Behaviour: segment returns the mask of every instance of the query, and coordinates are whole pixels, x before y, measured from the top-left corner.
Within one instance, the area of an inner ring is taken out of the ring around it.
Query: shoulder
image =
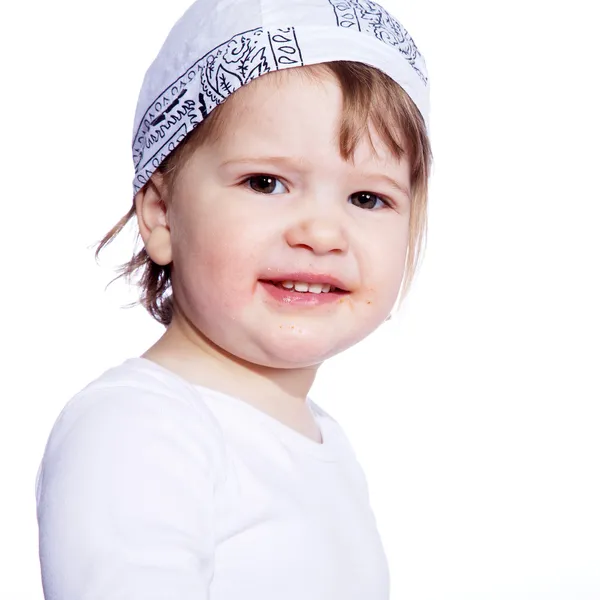
[[[106,371],[70,399],[56,420],[49,436],[42,463],[42,469],[70,460],[75,455],[96,459],[100,456],[136,456],[138,460],[151,460],[151,454],[157,457],[167,455],[193,461],[196,466],[200,463],[214,476],[221,471],[224,458],[224,444],[219,424],[205,403],[200,392],[180,377],[145,359],[132,358]]]
[[[54,427],[67,429],[80,418],[89,412],[99,416],[104,414],[116,416],[130,414],[159,416],[164,421],[181,418],[204,422],[207,428],[218,428],[218,425],[204,401],[200,392],[186,381],[175,374],[146,359],[132,358],[119,365],[108,369],[69,400],[58,417]]]
[[[52,430],[36,480],[36,498],[39,533],[39,554],[45,588],[52,598],[183,597],[186,590],[202,596],[212,577],[216,537],[214,516],[219,504],[218,489],[225,476],[219,432],[199,393],[176,375],[157,369],[143,360],[132,359],[104,373],[73,397],[64,408]]]

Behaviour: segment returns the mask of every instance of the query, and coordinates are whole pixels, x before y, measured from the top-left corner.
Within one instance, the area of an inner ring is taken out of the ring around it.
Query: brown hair
[[[358,144],[365,136],[372,142],[369,130],[370,124],[397,159],[407,155],[411,165],[411,208],[407,257],[400,298],[400,303],[407,294],[419,264],[426,236],[428,183],[432,159],[430,145],[424,121],[418,109],[406,92],[391,78],[379,70],[362,63],[345,61],[335,61],[300,68],[302,72],[319,80],[325,75],[333,75],[339,83],[343,97],[343,105],[339,136],[340,153],[344,160],[351,160]],[[173,313],[173,300],[169,291],[171,287],[171,265],[162,266],[154,263],[143,248],[127,262],[118,267],[116,279],[125,276],[128,282],[139,272],[139,280],[135,283],[140,289],[139,301],[128,306],[143,305],[153,318],[166,326],[170,324]],[[158,169],[166,177],[167,189],[172,189],[172,184],[183,165],[198,147],[217,136],[225,121],[223,113],[226,102],[214,109],[163,162]],[[96,260],[103,248],[113,240],[136,214],[134,199],[132,207],[104,237],[98,244],[95,255]],[[285,70],[269,74],[283,75]]]

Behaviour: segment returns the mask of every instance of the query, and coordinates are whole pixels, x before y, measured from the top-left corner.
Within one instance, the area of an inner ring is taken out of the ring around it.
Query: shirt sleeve
[[[214,434],[192,404],[166,396],[123,386],[91,391],[57,421],[50,437],[38,476],[37,496],[40,560],[45,600],[204,600],[209,598],[208,591],[214,568],[215,533],[214,529],[215,461]]]

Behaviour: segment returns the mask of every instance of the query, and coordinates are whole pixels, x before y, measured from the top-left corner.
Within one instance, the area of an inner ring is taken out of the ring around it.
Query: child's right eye
[[[278,179],[270,175],[262,174],[260,175],[253,175],[245,179],[244,183],[249,186],[252,190],[262,194],[275,195],[279,183],[279,189],[278,194],[283,193],[287,191],[283,183]]]

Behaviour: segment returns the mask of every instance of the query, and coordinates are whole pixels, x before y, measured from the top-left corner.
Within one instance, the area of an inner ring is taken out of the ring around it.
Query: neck
[[[318,366],[294,369],[277,369],[251,363],[232,355],[213,343],[175,311],[172,321],[161,338],[151,347],[142,356],[174,372],[193,384],[204,386],[239,398],[275,416],[284,413],[289,415],[298,414],[306,410],[306,398],[316,376]]]

